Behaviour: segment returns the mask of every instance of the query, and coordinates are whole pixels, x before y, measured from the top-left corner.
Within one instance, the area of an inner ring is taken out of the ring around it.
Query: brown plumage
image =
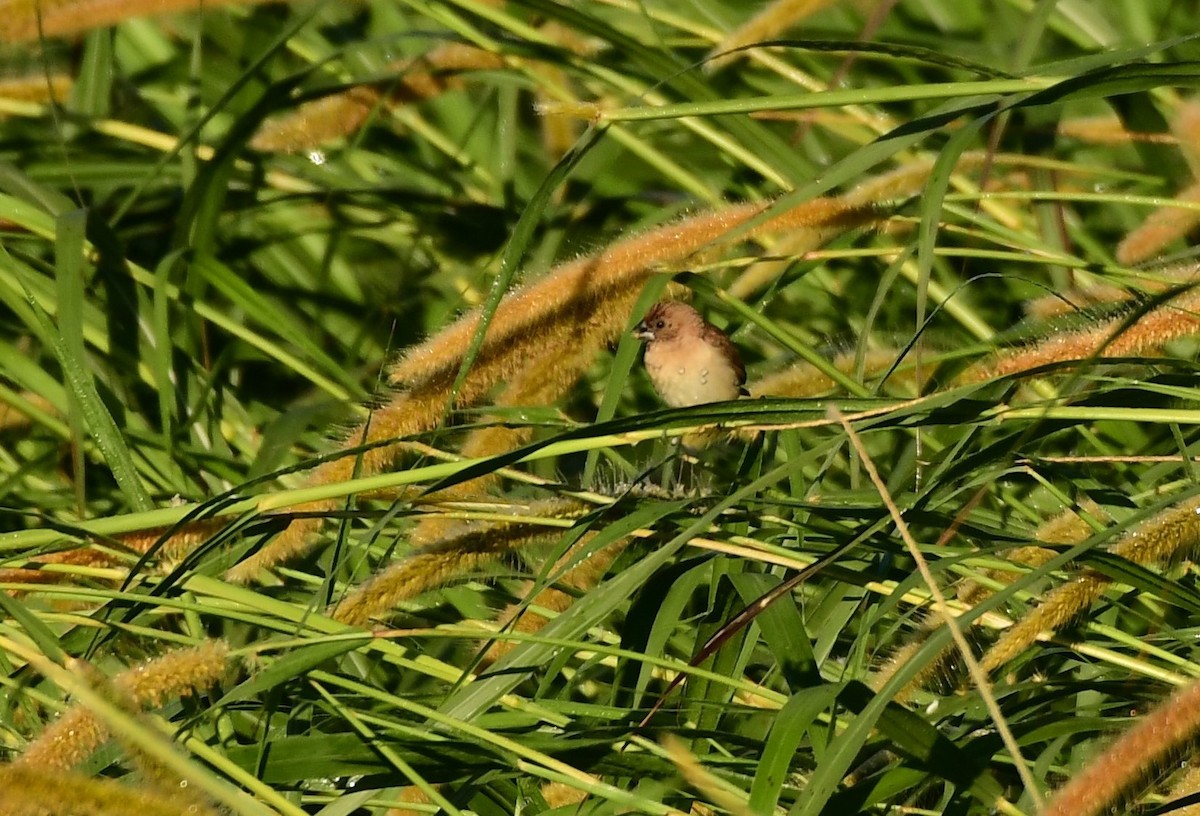
[[[709,323],[692,306],[676,301],[665,301],[654,305],[635,329],[634,335],[646,341],[644,363],[656,391],[668,406],[679,407],[736,399],[748,392],[743,388],[746,378],[745,369],[735,346],[721,330]]]

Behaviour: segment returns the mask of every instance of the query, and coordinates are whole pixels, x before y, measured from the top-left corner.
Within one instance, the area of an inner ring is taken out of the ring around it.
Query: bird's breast
[[[686,343],[650,343],[646,350],[644,363],[651,380],[662,399],[672,408],[736,399],[739,395],[738,377],[731,364],[716,349],[704,342]]]

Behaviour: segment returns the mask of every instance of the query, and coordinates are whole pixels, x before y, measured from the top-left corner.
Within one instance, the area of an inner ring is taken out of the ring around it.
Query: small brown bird
[[[720,401],[733,400],[748,393],[743,386],[746,379],[744,366],[737,350],[725,333],[708,322],[692,306],[676,301],[664,301],[653,306],[634,330],[635,336],[646,341],[644,364],[656,391],[669,407],[682,407]]]

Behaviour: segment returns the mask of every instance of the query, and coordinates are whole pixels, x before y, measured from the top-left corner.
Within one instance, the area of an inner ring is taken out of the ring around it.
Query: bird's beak
[[[640,321],[635,327],[632,335],[639,339],[648,341],[654,339],[654,335],[644,321]]]

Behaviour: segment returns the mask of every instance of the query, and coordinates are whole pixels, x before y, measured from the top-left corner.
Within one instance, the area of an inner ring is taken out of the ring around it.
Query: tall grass
[[[1198,48],[1187,4],[777,2],[754,8],[722,2],[172,2],[24,0],[0,4],[0,752],[0,809],[7,813],[467,814],[558,813],[1094,813],[1194,806],[1196,584],[1198,265],[1189,247],[1196,218]],[[663,411],[640,368],[631,327],[661,297],[689,298],[741,348],[752,399]],[[718,440],[701,452],[675,441],[699,434]]]

